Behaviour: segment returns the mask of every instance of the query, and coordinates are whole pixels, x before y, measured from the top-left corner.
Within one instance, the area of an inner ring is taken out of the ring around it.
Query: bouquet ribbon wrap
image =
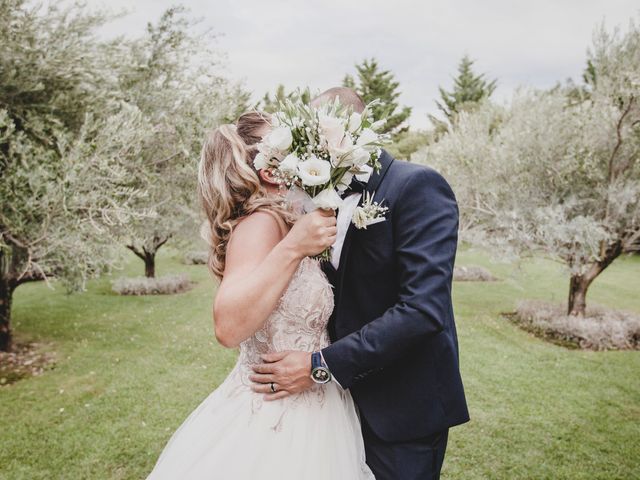
[[[302,215],[313,211],[318,208],[313,201],[310,195],[305,191],[297,186],[293,185],[288,191],[285,200],[297,214]]]

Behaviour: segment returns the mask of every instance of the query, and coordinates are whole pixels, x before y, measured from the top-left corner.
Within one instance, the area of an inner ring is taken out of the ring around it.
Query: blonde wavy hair
[[[242,218],[262,209],[275,213],[289,226],[294,222],[293,213],[283,204],[282,199],[269,193],[261,183],[259,176],[253,165],[253,160],[258,152],[257,145],[262,139],[260,134],[270,122],[269,114],[253,111],[241,115],[235,124],[226,124],[220,126],[208,134],[203,144],[198,171],[198,195],[206,217],[202,227],[201,234],[209,246],[208,267],[217,278],[221,279],[224,271],[227,245],[234,228]]]

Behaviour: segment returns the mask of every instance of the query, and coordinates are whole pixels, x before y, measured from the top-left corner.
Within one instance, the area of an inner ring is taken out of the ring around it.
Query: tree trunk
[[[20,284],[43,279],[42,272],[36,272],[32,270],[24,270],[18,275],[19,267],[24,267],[23,260],[29,256],[27,250],[14,244],[8,249],[0,249],[0,351],[7,352],[11,351],[13,346],[13,337],[11,325],[12,304],[13,294],[15,290]]]
[[[0,351],[7,352],[11,350],[12,346],[11,315],[11,306],[14,287],[11,282],[10,273],[10,262],[8,252],[0,248]]]
[[[7,352],[11,350],[12,346],[11,315],[11,311],[13,288],[9,280],[5,277],[0,278],[0,351]]]
[[[34,269],[31,263],[34,259],[27,248],[20,242],[12,238],[8,248],[0,248],[0,351],[11,351],[13,344],[13,338],[11,326],[12,300],[15,289],[20,285],[29,282],[39,281],[45,279],[47,274],[40,269]]]
[[[568,305],[568,315],[584,317],[586,308],[586,295],[592,280],[588,280],[584,275],[572,275],[570,281]]]
[[[133,241],[125,246],[132,251],[136,256],[143,260],[145,267],[145,276],[148,278],[155,278],[155,260],[157,252],[169,239],[171,235],[162,236],[160,235],[156,235],[150,240],[141,242],[143,246],[139,246]]]
[[[147,252],[144,259],[145,267],[145,276],[148,278],[154,278],[155,276],[155,252],[151,253],[152,252]]]
[[[621,242],[617,242],[604,249],[604,253],[599,261],[594,263],[589,266],[584,274],[575,274],[571,276],[570,281],[568,304],[568,315],[584,317],[586,309],[586,297],[588,289],[597,276],[609,266],[623,251]]]

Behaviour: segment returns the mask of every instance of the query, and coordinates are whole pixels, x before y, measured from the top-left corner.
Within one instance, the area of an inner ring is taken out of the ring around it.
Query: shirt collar
[[[356,179],[366,184],[369,180],[374,169],[370,166],[365,164],[359,168],[363,171],[363,173],[355,175]]]

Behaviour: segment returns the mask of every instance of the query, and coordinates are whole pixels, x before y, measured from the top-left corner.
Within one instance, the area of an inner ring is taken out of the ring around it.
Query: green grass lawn
[[[150,471],[166,441],[189,413],[221,382],[235,362],[236,353],[222,348],[215,343],[210,315],[214,286],[203,266],[184,266],[166,250],[159,263],[159,273],[187,272],[198,286],[181,295],[146,297],[120,297],[110,292],[110,277],[90,283],[86,294],[66,296],[61,286],[52,291],[43,284],[22,285],[15,295],[14,328],[18,339],[45,341],[59,355],[56,369],[0,389],[0,479],[142,479]],[[443,478],[454,479],[640,479],[640,352],[582,352],[550,344],[524,332],[500,316],[500,312],[511,310],[520,298],[565,299],[568,281],[558,265],[540,260],[526,263],[521,268],[491,264],[485,256],[471,251],[460,252],[457,263],[485,265],[502,280],[491,283],[456,283],[454,295],[461,349],[461,361],[472,421],[452,430]],[[619,260],[596,281],[590,292],[589,301],[640,312],[640,257]],[[120,275],[134,275],[142,271],[142,263],[134,260]]]

